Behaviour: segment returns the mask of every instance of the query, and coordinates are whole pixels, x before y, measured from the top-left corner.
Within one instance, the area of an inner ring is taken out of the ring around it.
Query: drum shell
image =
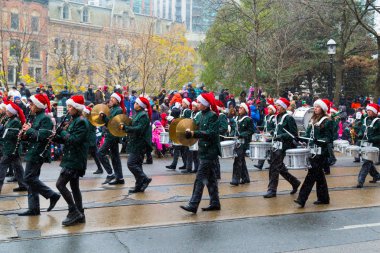
[[[336,140],[333,142],[334,150],[335,151],[339,152],[339,147],[340,145],[345,144],[349,145],[349,142],[346,140]]]
[[[235,141],[223,141],[219,144],[221,144],[221,158],[232,158],[234,157],[234,153]]]
[[[170,144],[169,133],[167,132],[161,132],[160,135],[160,143],[163,144]]]
[[[271,143],[261,142],[251,142],[250,145],[250,158],[254,160],[264,160],[268,158],[269,158],[269,153],[272,147],[272,145]]]
[[[349,143],[343,143],[339,145],[338,146],[338,151],[341,153],[345,154],[346,152],[346,148],[351,145],[347,144]]]
[[[346,147],[345,150],[346,155],[353,157],[358,157],[360,153],[360,147],[355,145],[350,145]]]
[[[297,108],[292,115],[296,122],[298,130],[301,131],[306,131],[307,128],[311,118],[313,114],[314,109],[309,107],[299,107],[301,108]]]
[[[361,154],[363,159],[366,160],[372,161],[374,163],[378,163],[379,161],[379,148],[373,147],[365,147],[361,149]]]
[[[286,154],[284,162],[287,169],[308,169],[310,166],[309,160],[310,154],[310,150],[308,149],[301,148],[299,149],[287,149]]]

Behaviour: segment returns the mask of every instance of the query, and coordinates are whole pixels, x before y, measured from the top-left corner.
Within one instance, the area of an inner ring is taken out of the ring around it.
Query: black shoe
[[[109,185],[120,185],[125,184],[125,183],[124,179],[115,179],[115,180],[110,182]]]
[[[263,196],[265,198],[271,198],[276,197],[276,192],[267,192],[268,193]]]
[[[40,215],[40,211],[38,210],[32,211],[34,210],[28,210],[22,213],[19,213],[18,216],[36,216]]]
[[[82,218],[82,214],[79,210],[75,209],[76,210],[69,211],[69,213],[64,221],[62,221],[62,225],[65,226],[70,226],[79,223],[79,222]]]
[[[128,191],[129,193],[130,194],[142,192],[140,188],[136,187],[133,188]]]
[[[191,170],[184,170],[180,172],[184,174],[190,174],[194,172]]]
[[[241,180],[240,184],[249,184],[250,182],[250,180]]]
[[[170,165],[165,167],[170,170],[175,170],[176,168],[176,166],[175,166]]]
[[[13,175],[11,178],[6,181],[8,182],[17,182],[17,180]]]
[[[6,177],[13,177],[14,175],[14,173],[8,171],[6,174]]]
[[[356,186],[356,188],[363,188],[363,183],[358,183]]]
[[[177,169],[181,170],[185,170],[187,168],[184,166],[182,166]]]
[[[267,167],[263,169],[268,170],[269,170],[270,167]]]
[[[144,179],[143,183],[142,183],[140,188],[141,192],[144,192],[151,182],[152,180],[151,178],[148,178]]]
[[[198,209],[194,207],[189,205],[185,205],[187,206],[181,206],[179,207],[188,212],[190,212],[196,214],[197,210]]]
[[[78,224],[79,223],[83,224],[86,223],[86,217],[85,219],[84,209],[80,210],[80,211],[82,215],[82,217],[78,220]]]
[[[360,159],[356,159],[352,162],[356,163],[360,163]]]
[[[103,170],[98,170],[100,169],[96,170],[95,172],[92,173],[95,174],[103,174]]]
[[[153,160],[146,160],[148,161],[144,162],[144,164],[153,164]]]
[[[373,179],[368,182],[371,183],[378,183],[376,182],[380,179],[376,178],[373,178]]]
[[[113,180],[115,179],[115,175],[109,175],[105,178],[107,179],[101,184],[108,184]]]
[[[297,199],[295,199],[294,202],[298,204],[301,208],[304,208],[305,204],[305,202],[303,202]]]
[[[329,172],[325,172],[325,175],[329,175],[332,174],[328,171]]]
[[[239,185],[239,183],[234,181],[232,181],[231,180],[230,185],[237,186]]]
[[[325,205],[329,204],[329,201],[322,201],[318,200],[313,203],[315,205]]]
[[[197,173],[197,170],[192,170],[191,173]]]
[[[254,165],[254,167],[260,170],[264,169],[263,168],[263,167],[258,165]]]
[[[298,190],[298,189],[301,184],[301,183],[299,180],[296,184],[296,185],[293,186],[293,190],[289,193],[292,195],[295,194]]]
[[[27,188],[25,187],[16,187],[18,188],[14,188],[13,191],[14,192],[22,192],[27,191]]]
[[[47,210],[47,212],[50,212],[55,206],[59,199],[60,199],[61,195],[57,194],[56,194],[51,197],[50,198],[50,204]]]
[[[213,206],[211,205],[205,208],[201,208],[203,212],[204,211],[217,211],[221,210],[221,206],[219,205]]]

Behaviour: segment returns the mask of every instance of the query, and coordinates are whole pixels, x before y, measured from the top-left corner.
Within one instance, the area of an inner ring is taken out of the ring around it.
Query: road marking
[[[370,224],[365,224],[353,225],[345,226],[341,228],[335,229],[331,229],[334,230],[345,230],[354,229],[361,228],[376,227],[380,226],[380,223],[368,223]]]

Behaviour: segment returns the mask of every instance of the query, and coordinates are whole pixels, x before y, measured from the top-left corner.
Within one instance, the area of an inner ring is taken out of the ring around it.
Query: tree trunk
[[[376,37],[377,41],[377,56],[378,54],[377,63],[377,74],[376,83],[374,89],[374,102],[377,103],[378,103],[380,95],[380,36],[378,36]]]
[[[313,83],[313,73],[312,75],[311,71],[307,71],[307,78],[310,95],[311,94],[315,95],[314,94]]]
[[[333,101],[335,106],[338,106],[339,104],[340,97],[342,84],[343,82],[343,71],[344,57],[342,53],[346,50],[342,48],[342,49],[338,51],[337,58],[335,65],[336,73],[335,85],[334,94],[334,99]]]

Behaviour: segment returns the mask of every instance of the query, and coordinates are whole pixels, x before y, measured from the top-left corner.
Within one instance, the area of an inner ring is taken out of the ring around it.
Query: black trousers
[[[283,161],[285,157],[285,151],[279,150],[278,150],[274,152],[272,150],[271,155],[269,161],[268,161],[270,165],[269,170],[269,180],[268,191],[271,192],[277,192],[277,190],[279,179],[279,175],[280,175],[286,180],[294,187],[298,185],[300,182],[298,179],[289,173]]]
[[[119,151],[119,144],[118,140],[106,140],[99,150],[98,152],[98,156],[101,163],[104,168],[109,175],[113,174],[112,169],[113,166],[113,168],[116,178],[117,179],[122,179],[123,177],[123,173],[122,168]],[[107,154],[110,154],[112,165],[111,167]]]
[[[245,158],[245,154],[246,150],[242,147],[244,146],[240,146],[240,147],[235,149],[235,151],[237,155],[234,159],[233,167],[232,180],[233,183],[240,183],[240,180],[244,182],[250,182],[250,179],[246,163]]]
[[[43,162],[28,162],[27,161],[25,170],[24,181],[27,186],[28,190],[28,204],[29,210],[35,211],[39,211],[40,210],[40,206],[39,195],[41,195],[45,198],[48,199],[54,195],[56,194],[52,189],[39,180],[41,169]]]
[[[185,168],[186,168],[186,162],[187,160],[184,155],[184,148],[183,146],[173,145],[173,149],[174,153],[173,156],[173,160],[171,166],[176,167],[178,162],[179,156],[181,155]]]
[[[359,173],[358,178],[358,183],[363,184],[364,184],[366,177],[369,174],[375,179],[379,180],[380,179],[380,175],[378,171],[376,169],[373,162],[368,160],[364,160],[364,162]]]
[[[6,174],[8,168],[13,168],[15,177],[18,183],[19,187],[27,187],[27,186],[24,182],[24,170],[22,166],[21,160],[19,156],[6,156],[6,155],[1,157],[0,162],[0,194],[2,189],[2,188]]]
[[[143,169],[142,164],[143,166],[143,161],[145,152],[141,152],[143,153],[134,154],[136,153],[131,153],[128,155],[128,159],[127,164],[128,168],[134,176],[136,181],[135,184],[135,188],[137,189],[141,187],[141,185],[144,181],[144,180],[148,178],[144,172]]]
[[[56,183],[56,186],[59,191],[60,192],[67,203],[70,211],[71,210],[77,208],[79,212],[83,210],[82,195],[79,186],[79,176],[77,171],[72,169],[63,168],[61,171],[60,175]],[[72,193],[70,192],[66,186],[69,182],[71,187]]]
[[[103,171],[101,163],[98,156],[98,151],[97,146],[90,146],[89,148],[89,152],[90,154],[93,158],[96,164],[97,168],[97,170]]]
[[[198,154],[199,154],[198,151],[190,151],[192,152],[192,156],[193,160],[192,158],[194,165],[194,171],[197,172],[199,167],[200,162]]]
[[[328,157],[322,155],[318,155],[313,158],[310,158],[311,167],[308,171],[307,175],[301,187],[298,198],[302,203],[306,202],[313,188],[314,184],[316,184],[316,191],[318,200],[324,202],[329,202],[330,198],[329,197],[328,187],[324,171],[325,165],[329,163]]]
[[[201,202],[202,197],[205,184],[209,192],[210,200],[210,205],[216,206],[220,206],[220,203],[218,189],[218,185],[215,172],[216,160],[206,160],[200,159],[200,164],[197,172],[196,177],[194,184],[192,196],[189,202],[189,205],[198,208],[200,202]]]

